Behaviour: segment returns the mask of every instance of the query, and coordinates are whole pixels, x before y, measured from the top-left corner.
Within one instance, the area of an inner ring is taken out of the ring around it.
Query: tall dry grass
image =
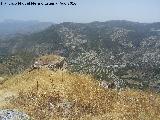
[[[79,119],[84,120],[160,120],[160,96],[153,93],[146,92],[135,90],[126,89],[126,90],[118,92],[116,90],[106,89],[99,87],[98,82],[88,75],[67,73],[67,71],[58,71],[54,72],[46,69],[40,69],[29,72],[25,72],[20,75],[18,75],[5,82],[3,88],[12,90],[17,92],[18,96],[13,99],[10,104],[5,107],[15,108],[24,111],[32,117],[32,119],[39,120],[60,120],[64,119],[71,120],[75,120]]]

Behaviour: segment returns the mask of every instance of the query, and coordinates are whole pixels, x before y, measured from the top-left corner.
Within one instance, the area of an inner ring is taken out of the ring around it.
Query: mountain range
[[[115,75],[120,79],[124,80],[130,87],[143,89],[147,87],[153,88],[159,91],[160,87],[160,48],[160,23],[141,23],[122,20],[111,20],[113,21],[99,22],[97,21],[89,23],[77,23],[67,22],[56,24],[51,25],[50,23],[45,24],[46,28],[41,23],[35,24],[39,27],[40,24],[46,29],[37,29],[35,33],[33,28],[29,25],[25,28],[24,26],[24,31],[29,30],[30,34],[26,34],[27,32],[24,34],[15,35],[12,37],[0,39],[0,55],[4,57],[5,60],[7,56],[22,54],[32,54],[32,56],[39,56],[47,54],[52,54],[56,51],[61,51],[60,54],[66,57],[69,65],[68,67],[71,71],[75,72],[79,72],[94,75],[97,79],[102,80],[106,80],[110,79],[111,73]],[[7,27],[5,26],[0,28],[0,34],[4,34]],[[7,24],[10,30],[12,31],[10,26]],[[11,27],[15,29],[15,27]]]
[[[54,23],[48,22],[41,22],[34,20],[26,21],[20,20],[16,20],[8,19],[6,20],[5,20],[1,22],[0,23],[0,37],[1,39],[5,37],[8,38],[12,37],[16,34],[29,34],[35,32],[41,31],[52,25]]]

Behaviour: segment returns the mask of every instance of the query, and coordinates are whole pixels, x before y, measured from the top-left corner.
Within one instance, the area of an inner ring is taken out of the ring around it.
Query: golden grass
[[[98,82],[88,75],[72,74],[65,71],[61,71],[59,70],[55,72],[51,71],[47,69],[40,69],[29,72],[25,72],[19,75],[14,76],[4,83],[0,88],[16,92],[18,94],[17,98],[13,99],[10,104],[8,104],[7,108],[15,108],[24,111],[31,116],[34,120],[60,120],[64,119],[71,120],[78,120],[76,119],[85,120],[160,120],[160,96],[152,93],[144,92],[136,90],[132,90],[126,89],[128,90],[118,92],[114,90],[108,89],[106,90],[98,86]]]

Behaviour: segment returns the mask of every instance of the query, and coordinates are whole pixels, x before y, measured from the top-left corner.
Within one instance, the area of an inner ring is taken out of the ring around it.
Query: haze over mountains
[[[44,22],[34,21],[32,20],[28,21],[16,20],[8,19],[6,20],[5,20],[1,22],[0,23],[0,36],[4,36],[2,37],[6,36],[8,37],[15,34],[27,34],[40,31],[45,29],[54,23],[48,22]]]
[[[159,90],[160,66],[160,23],[140,23],[121,20],[116,20],[112,21],[103,22],[81,23],[77,23],[67,22],[53,25],[49,27],[47,27],[51,24],[48,23],[43,26],[43,24],[39,23],[36,24],[37,26],[42,25],[43,30],[39,32],[33,33],[33,29],[30,25],[26,25],[25,31],[27,31],[27,28],[32,29],[32,34],[25,34],[17,36],[12,37],[8,39],[0,39],[0,55],[10,55],[19,53],[19,51],[30,54],[27,56],[37,56],[54,53],[56,51],[61,51],[61,54],[66,57],[70,65],[70,69],[73,71],[92,74],[96,76],[99,79],[108,79],[112,72],[117,75],[120,79],[124,79],[128,83],[134,85],[139,88],[145,86],[150,86],[155,87]],[[3,32],[0,33],[3,34]]]

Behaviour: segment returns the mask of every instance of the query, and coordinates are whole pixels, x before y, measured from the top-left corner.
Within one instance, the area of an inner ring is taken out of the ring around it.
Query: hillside
[[[76,50],[80,50],[83,49],[87,51],[90,50],[105,49],[109,50],[110,51],[114,53],[112,54],[124,52],[126,53],[130,53],[135,51],[135,47],[138,50],[142,49],[141,53],[145,50],[152,48],[153,49],[154,47],[158,48],[159,35],[160,23],[151,23],[153,24],[131,22],[127,21],[120,21],[116,20],[118,21],[97,22],[87,23],[84,24],[80,23],[72,23],[68,22],[59,24],[55,24],[51,26],[51,27],[45,30],[38,33],[32,33],[34,34],[27,36],[22,37],[24,38],[16,38],[9,40],[16,43],[13,44],[12,45],[11,50],[11,52],[13,47],[16,50],[14,51],[21,50],[24,48],[29,51],[35,52],[36,54],[40,54],[41,52],[46,53],[50,53],[57,49],[65,49],[69,50],[75,48]],[[17,45],[16,41],[18,40],[16,39],[21,39],[21,43]]]
[[[100,22],[84,23],[75,23],[67,22],[53,25],[46,29],[37,33],[33,33],[29,35],[19,36],[14,37],[5,41],[0,42],[0,55],[8,55],[17,54],[19,51],[31,53],[37,56],[56,53],[66,57],[69,65],[69,70],[73,72],[92,74],[97,79],[101,80],[114,79],[110,77],[112,73],[119,79],[123,80],[130,88],[141,89],[151,89],[157,92],[160,91],[159,81],[160,77],[160,38],[160,23],[140,23],[121,20],[115,20],[113,21]]]
[[[4,55],[0,56],[0,74],[1,78],[3,76],[10,76],[15,74],[20,73],[26,69],[30,67],[30,66],[33,62],[36,56],[31,53],[25,52],[18,52],[18,53],[10,55]]]
[[[21,74],[19,74],[8,79],[4,84],[0,85],[0,108],[14,109],[25,112],[27,114],[34,120],[60,120],[64,119],[69,120],[71,119],[76,120],[78,119],[83,120],[128,120],[128,119],[133,120],[160,120],[160,96],[150,92],[145,92],[137,90],[127,89],[123,91],[117,91],[113,89],[105,89],[99,86],[98,82],[89,75],[70,73],[67,70],[63,71],[59,70],[55,72],[47,69],[38,69],[30,72],[26,71]]]

